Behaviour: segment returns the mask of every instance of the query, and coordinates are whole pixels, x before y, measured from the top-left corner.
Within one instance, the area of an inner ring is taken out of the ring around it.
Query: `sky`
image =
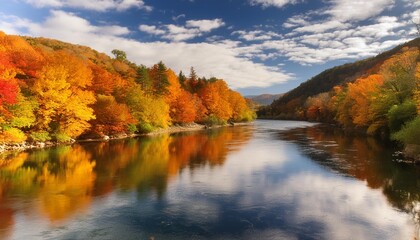
[[[187,76],[192,66],[199,76],[220,78],[225,80],[230,87],[245,95],[255,95],[265,93],[283,93],[288,91],[326,69],[339,65],[373,56],[417,37],[417,33],[414,22],[420,22],[420,0],[0,0],[0,30],[8,34],[53,38],[63,41],[87,46],[110,55],[113,48],[125,51],[129,60],[138,64],[149,66],[161,61],[177,73],[182,70]]]

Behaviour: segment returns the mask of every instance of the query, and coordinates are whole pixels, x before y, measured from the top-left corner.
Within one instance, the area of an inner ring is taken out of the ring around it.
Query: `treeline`
[[[370,135],[378,135],[389,136],[406,144],[420,144],[420,62],[419,47],[403,47],[401,51],[391,56],[380,65],[377,71],[372,71],[364,76],[359,78],[355,81],[336,86],[330,91],[321,93],[305,98],[295,98],[282,105],[272,105],[262,109],[257,113],[261,116],[284,119],[294,119],[324,122],[335,122],[347,129],[363,131]]]
[[[0,33],[0,142],[45,141],[52,140],[62,142],[85,136],[100,136],[124,133],[149,132],[157,128],[165,128],[171,125],[194,122],[206,124],[224,124],[228,122],[252,121],[256,116],[245,99],[237,92],[231,90],[223,80],[214,78],[199,78],[192,67],[188,77],[182,73],[176,74],[160,62],[151,67],[134,64],[127,59],[125,51],[113,50],[114,59],[87,47],[69,44],[54,40],[41,38],[26,38]]]

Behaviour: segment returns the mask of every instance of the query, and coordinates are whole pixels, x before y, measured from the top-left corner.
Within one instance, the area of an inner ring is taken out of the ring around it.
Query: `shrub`
[[[22,131],[16,128],[7,128],[0,132],[0,142],[7,143],[20,143],[25,141],[27,137],[25,135]]]
[[[127,127],[128,132],[132,134],[138,131],[138,130],[135,124],[129,124]]]
[[[401,130],[397,132],[392,135],[392,139],[397,140],[405,144],[405,145],[410,144],[415,144],[420,145],[420,116],[417,116],[415,119],[409,122],[404,126],[403,126]]]
[[[222,125],[226,124],[226,121],[223,120],[219,118],[213,114],[210,114],[204,121],[204,122],[207,126]]]
[[[148,133],[152,132],[155,128],[149,123],[141,123],[139,126],[139,132],[142,133]]]
[[[64,133],[62,133],[58,132],[58,133],[53,134],[53,139],[56,140],[56,141],[61,143],[68,142],[71,140],[71,137]]]
[[[416,115],[417,111],[415,103],[412,101],[406,101],[400,105],[396,105],[392,106],[387,115],[388,119],[388,125],[390,129],[391,132],[396,132],[400,130],[405,123],[413,119]]]
[[[39,132],[34,132],[30,134],[30,137],[32,141],[38,141],[43,142],[51,140],[51,137],[50,137],[48,132],[44,131],[37,131]]]

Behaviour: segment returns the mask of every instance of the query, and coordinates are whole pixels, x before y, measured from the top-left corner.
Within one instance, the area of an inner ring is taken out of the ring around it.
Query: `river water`
[[[0,239],[206,239],[419,239],[420,185],[420,172],[418,167],[396,162],[394,147],[384,145],[372,139],[344,135],[329,126],[304,122],[260,120],[249,126],[229,127],[210,130],[95,143],[86,143],[47,149],[0,155]]]

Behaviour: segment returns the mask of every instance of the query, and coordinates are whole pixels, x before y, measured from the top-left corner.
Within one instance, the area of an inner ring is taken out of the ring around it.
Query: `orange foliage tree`
[[[222,122],[225,122],[231,118],[233,114],[233,110],[229,102],[229,90],[226,84],[223,80],[217,80],[213,82],[210,82],[200,89],[199,96],[203,102],[203,104],[207,110],[209,115],[212,115]]]
[[[345,102],[346,101],[353,102],[350,111],[353,121],[356,126],[366,126],[370,124],[374,118],[371,114],[369,110],[372,103],[375,99],[374,93],[378,92],[378,88],[383,85],[383,76],[376,74],[367,77],[356,80],[356,82],[348,84],[348,90]]]
[[[134,124],[135,120],[130,113],[128,108],[125,104],[117,103],[113,96],[99,95],[97,97],[97,102],[93,106],[94,112],[97,118],[90,121],[93,126],[93,132],[102,135],[106,135],[124,132],[126,132],[129,124]]]

